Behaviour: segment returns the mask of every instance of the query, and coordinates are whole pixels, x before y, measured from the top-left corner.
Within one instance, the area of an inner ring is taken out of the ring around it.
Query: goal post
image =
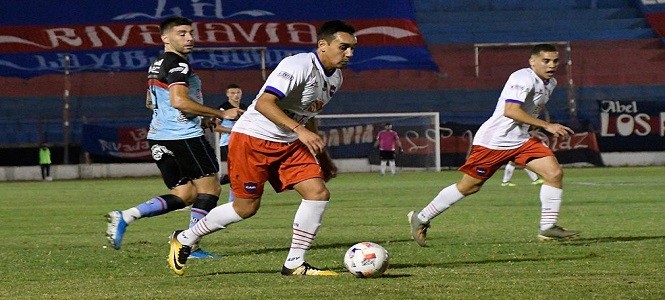
[[[383,130],[386,123],[390,123],[398,134],[404,151],[397,156],[396,160],[398,168],[410,170],[426,170],[441,171],[441,153],[439,112],[407,112],[403,113],[378,113],[356,114],[324,114],[316,116],[319,133],[324,139],[331,157],[336,160],[353,159],[365,159],[370,164],[377,164],[378,150],[374,146],[375,139],[379,131]]]

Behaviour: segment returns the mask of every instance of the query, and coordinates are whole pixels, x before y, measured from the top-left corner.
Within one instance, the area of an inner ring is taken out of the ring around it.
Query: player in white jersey
[[[323,24],[319,30],[316,52],[297,54],[283,59],[269,76],[256,98],[233,127],[229,144],[228,169],[232,189],[236,198],[233,202],[218,206],[196,225],[188,230],[173,232],[170,241],[169,266],[178,276],[183,274],[189,251],[202,237],[254,215],[259,208],[266,181],[278,192],[294,189],[301,195],[302,199],[294,218],[291,247],[281,271],[281,275],[337,275],[335,271],[321,270],[312,266],[305,261],[305,254],[312,244],[321,223],[330,195],[325,182],[336,175],[336,168],[325,150],[325,145],[318,133],[313,119],[331,99],[343,83],[341,69],[348,65],[358,40],[354,36],[355,28],[341,21],[330,21]]]
[[[550,96],[556,84],[556,80],[552,77],[558,68],[559,60],[558,52],[555,46],[550,44],[538,44],[533,47],[529,61],[530,67],[519,70],[510,75],[502,91],[493,114],[487,121],[482,124],[474,138],[471,152],[466,162],[459,170],[464,173],[462,180],[443,189],[429,204],[419,211],[411,211],[408,215],[412,238],[421,246],[425,246],[427,232],[431,220],[442,213],[459,200],[480,190],[483,184],[502,166],[511,161],[523,166],[527,166],[542,177],[543,181],[540,192],[541,216],[538,238],[542,240],[564,240],[579,237],[579,232],[565,229],[557,225],[558,216],[562,197],[562,187],[563,171],[552,151],[539,140],[530,136],[529,131],[530,126],[541,128],[555,136],[565,137],[574,132],[569,127],[537,118]]]

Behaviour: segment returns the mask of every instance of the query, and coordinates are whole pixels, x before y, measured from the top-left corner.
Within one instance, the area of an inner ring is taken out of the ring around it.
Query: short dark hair
[[[171,17],[164,20],[160,25],[160,34],[163,34],[170,29],[176,26],[187,25],[192,25],[192,21],[190,19],[183,17],[178,17]]]
[[[233,89],[238,88],[236,89],[241,89],[241,88],[238,84],[232,83],[228,85],[226,89],[228,90],[229,89]]]
[[[555,45],[551,44],[549,44],[543,43],[545,44],[540,44],[534,45],[531,51],[531,56],[540,54],[540,52],[558,52],[558,51]]]
[[[318,40],[324,39],[329,42],[334,39],[334,35],[338,32],[345,32],[351,34],[355,34],[355,28],[349,24],[343,21],[339,20],[331,20],[333,21],[328,21],[321,25],[318,34]]]

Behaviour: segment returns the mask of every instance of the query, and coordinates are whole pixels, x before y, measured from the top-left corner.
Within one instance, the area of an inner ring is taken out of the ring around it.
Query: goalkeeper
[[[378,133],[376,139],[374,146],[379,148],[380,162],[380,172],[381,176],[385,176],[386,165],[390,166],[391,173],[393,176],[397,174],[396,173],[395,152],[398,148],[401,153],[403,150],[399,137],[398,133],[392,130],[392,124],[386,123],[383,130]]]

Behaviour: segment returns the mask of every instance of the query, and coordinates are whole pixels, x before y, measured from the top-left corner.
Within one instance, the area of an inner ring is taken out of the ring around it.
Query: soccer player
[[[513,187],[517,184],[510,182],[516,168],[515,164],[511,161],[506,164],[502,181],[501,186],[508,187]],[[531,185],[539,185],[543,183],[543,180],[534,172],[526,168],[522,169],[525,171],[531,180]]]
[[[460,200],[479,191],[484,183],[502,166],[511,161],[521,165],[525,165],[543,178],[543,184],[540,190],[541,212],[540,226],[537,237],[541,240],[563,240],[579,237],[579,232],[565,229],[557,225],[558,218],[563,192],[562,187],[563,171],[552,151],[539,140],[529,135],[529,126],[541,128],[557,137],[566,137],[574,132],[569,127],[537,118],[556,85],[556,81],[553,77],[559,65],[559,54],[555,46],[550,44],[538,44],[533,47],[529,61],[530,67],[521,69],[511,74],[504,87],[499,98],[493,115],[481,125],[474,138],[471,152],[465,164],[459,168],[463,175],[460,181],[445,188],[427,205],[421,211],[411,211],[408,215],[412,237],[421,247],[426,245],[426,234],[432,220]]]
[[[386,165],[389,164],[392,176],[396,175],[395,152],[396,150],[403,151],[403,149],[399,137],[398,133],[392,130],[392,124],[386,123],[384,126],[384,130],[381,130],[377,135],[376,140],[374,146],[379,148],[380,162],[380,173],[382,176],[385,175]]]
[[[153,113],[147,138],[150,146],[152,155],[161,173],[164,183],[170,190],[169,194],[157,196],[134,207],[121,211],[112,211],[107,214],[107,239],[113,248],[120,249],[127,226],[140,218],[157,216],[172,211],[180,209],[192,204],[190,226],[202,218],[216,205],[221,189],[217,179],[219,168],[213,149],[203,135],[201,116],[230,119],[236,119],[243,111],[238,109],[219,110],[203,105],[200,79],[193,71],[186,56],[192,52],[194,43],[192,23],[188,18],[174,17],[163,21],[160,26],[161,39],[164,44],[164,52],[158,56],[149,68],[148,79],[148,94]],[[204,258],[206,253],[201,250]]]
[[[222,119],[214,128],[213,130],[220,133],[219,141],[220,153],[220,158],[222,162],[226,162],[228,158],[228,144],[232,127],[233,127],[237,120]],[[236,84],[231,84],[227,86],[226,91],[227,100],[219,106],[219,110],[223,110],[235,108],[239,108],[245,111],[246,106],[240,102],[242,98],[242,90],[240,86]],[[230,183],[229,176],[225,172],[220,175],[220,184],[222,185]],[[231,190],[229,190],[229,202],[233,201],[234,196]]]
[[[192,228],[173,232],[170,238],[169,267],[178,275],[183,275],[190,250],[202,237],[253,216],[260,207],[265,183],[269,181],[276,192],[294,189],[302,198],[294,218],[291,246],[281,271],[282,276],[309,275],[318,276],[337,275],[335,271],[324,270],[314,267],[305,261],[305,254],[312,244],[319,228],[330,197],[330,192],[327,188],[325,182],[336,175],[336,169],[325,149],[325,143],[318,134],[313,118],[319,113],[341,86],[343,79],[341,69],[348,65],[357,43],[354,28],[341,20],[327,21],[319,28],[315,52],[297,54],[283,59],[269,76],[254,100],[232,129],[229,146],[228,168],[232,190],[236,197],[234,201],[218,206]]]

